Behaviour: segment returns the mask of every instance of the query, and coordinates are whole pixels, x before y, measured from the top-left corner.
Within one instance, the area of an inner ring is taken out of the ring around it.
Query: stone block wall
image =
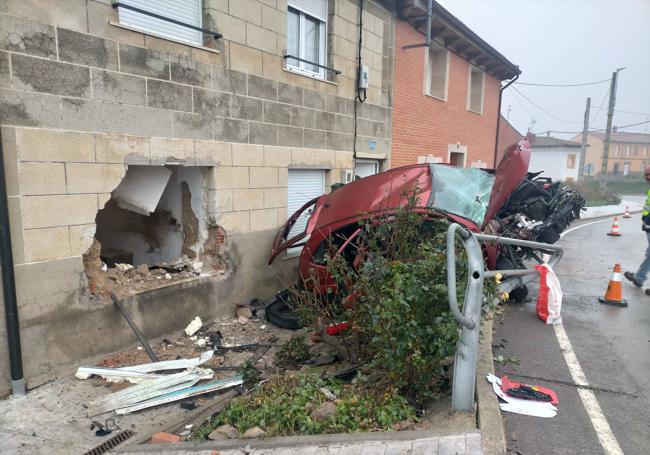
[[[102,353],[101,347],[76,347],[75,336],[97,330],[107,305],[90,294],[82,260],[96,233],[95,219],[131,165],[161,165],[202,166],[208,168],[203,201],[206,217],[225,230],[234,268],[226,277],[208,279],[210,283],[196,288],[210,293],[190,307],[207,319],[230,312],[232,303],[256,296],[268,297],[291,278],[295,261],[285,260],[272,269],[265,265],[275,231],[287,218],[287,183],[289,167],[327,169],[327,185],[338,182],[346,169],[353,169],[357,23],[359,13],[356,0],[329,0],[328,64],[343,72],[321,81],[289,71],[285,67],[287,0],[203,0],[204,26],[224,34],[221,41],[206,37],[204,46],[187,45],[121,26],[109,0],[0,1],[0,121],[8,185],[12,238],[28,386],[56,375],[84,357]],[[387,159],[390,151],[394,17],[373,1],[365,1],[362,61],[372,69],[367,103],[357,103],[357,151],[360,156]],[[184,326],[194,315],[176,311],[176,317],[142,327],[151,338]],[[4,345],[4,324],[0,324],[0,365],[8,365]],[[140,297],[143,317],[153,314],[145,305],[156,305],[155,299]],[[105,349],[118,349],[132,342],[127,334]],[[0,392],[7,388],[9,373],[1,367]]]

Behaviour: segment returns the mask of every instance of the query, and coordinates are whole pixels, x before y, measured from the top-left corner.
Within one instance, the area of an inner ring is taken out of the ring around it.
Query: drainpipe
[[[7,332],[7,341],[9,353],[12,395],[25,395],[25,383],[23,371],[19,325],[13,260],[10,230],[7,191],[4,161],[4,153],[2,147],[2,138],[0,132],[0,262],[4,300],[4,304]]]
[[[516,74],[514,78],[510,80],[507,84],[500,89],[499,96],[497,115],[497,123],[495,143],[494,158],[494,162],[493,166],[495,170],[498,164],[497,162],[498,150],[498,136],[500,123],[502,98],[503,91],[507,88],[518,79],[519,75],[520,74]]]

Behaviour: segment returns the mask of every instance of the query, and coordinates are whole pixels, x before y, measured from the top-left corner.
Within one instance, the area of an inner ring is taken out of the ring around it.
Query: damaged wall
[[[270,7],[259,0],[249,0],[250,11],[240,17],[206,1],[204,11],[214,29],[225,33],[215,49],[185,45],[115,26],[116,12],[106,1],[66,2],[4,2],[0,7],[0,118],[8,184],[10,213],[26,379],[29,387],[72,367],[83,359],[136,343],[114,308],[92,295],[82,258],[96,235],[96,219],[131,166],[174,166],[190,191],[192,212],[182,211],[183,192],[180,186],[181,211],[171,218],[183,221],[196,217],[198,231],[190,230],[163,247],[189,255],[199,246],[215,250],[216,225],[223,229],[231,267],[227,273],[137,295],[132,307],[146,335],[152,338],[182,327],[196,314],[206,319],[230,313],[232,303],[271,295],[281,286],[292,281],[295,260],[277,260],[273,269],[265,265],[275,232],[287,217],[287,178],[289,167],[326,169],[328,185],[340,181],[343,171],[352,169],[355,58],[353,30],[338,30],[337,23],[357,21],[356,2],[345,0],[329,1],[330,63],[344,73],[324,82],[283,69],[286,37],[286,1]],[[390,148],[392,66],[393,16],[368,0],[364,22],[364,57],[372,71],[368,102],[359,107],[359,150],[385,158]],[[0,328],[0,393],[9,387],[4,323]],[[275,19],[271,24],[261,22],[262,7]],[[196,184],[200,167],[204,191],[191,191]],[[274,40],[259,39],[271,32]],[[182,286],[183,298],[174,290]]]

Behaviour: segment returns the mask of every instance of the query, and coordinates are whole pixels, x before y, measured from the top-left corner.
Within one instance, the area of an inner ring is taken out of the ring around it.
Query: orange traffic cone
[[[629,211],[629,207],[627,205],[625,208],[625,211],[622,217],[623,218],[631,218],[631,215]]]
[[[621,236],[621,233],[620,235],[619,230],[618,217],[614,217],[610,232],[607,233],[608,236]]]
[[[600,303],[613,305],[620,306],[627,306],[627,302],[622,299],[621,271],[621,267],[619,263],[616,263],[614,267],[613,273],[606,292],[603,298],[598,298]]]

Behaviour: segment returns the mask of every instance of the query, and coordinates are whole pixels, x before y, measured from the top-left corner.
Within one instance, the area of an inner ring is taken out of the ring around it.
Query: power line
[[[521,106],[531,117],[533,119],[536,117],[526,106],[519,98],[513,91],[509,92],[516,100]],[[548,126],[546,125],[545,125],[541,122],[544,126]]]
[[[565,131],[547,130],[537,132],[532,134],[541,134],[549,132],[549,133],[572,134],[576,134],[584,132],[582,131]],[[619,126],[616,126],[617,130],[630,127],[646,124],[650,123],[650,120],[631,124]],[[594,129],[588,130],[588,133],[603,132],[607,130],[604,127],[599,129]],[[643,134],[642,132],[638,134]]]
[[[585,83],[569,84],[548,84],[534,83],[516,82],[513,84],[518,85],[536,86],[543,87],[572,87],[585,86],[594,85],[602,83],[611,81],[611,79],[607,79],[603,80]]]
[[[650,113],[645,113],[639,112],[629,111],[618,109],[614,109],[616,113],[617,112],[630,114],[646,116],[650,116]],[[592,107],[592,109],[595,109],[595,107]]]
[[[518,89],[515,87],[513,87],[513,91],[514,90],[522,96],[529,102],[534,106],[536,107],[551,117],[565,123],[571,123],[576,124],[582,122],[570,121],[566,120],[558,117],[553,114],[552,114],[534,102],[530,99]]]
[[[604,103],[607,99],[609,95],[609,90],[608,88],[603,99],[599,107],[598,106],[598,110],[594,116],[592,120],[591,118],[589,123],[592,124],[596,119],[600,113],[604,104]]]

